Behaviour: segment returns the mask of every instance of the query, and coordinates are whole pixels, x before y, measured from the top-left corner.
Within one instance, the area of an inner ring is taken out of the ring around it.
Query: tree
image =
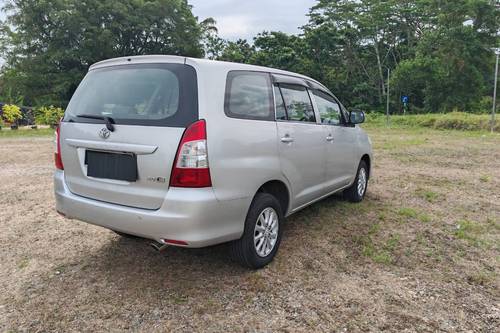
[[[498,11],[490,2],[481,0],[459,1],[447,1],[431,2],[425,9],[428,18],[428,24],[421,36],[418,44],[415,48],[416,57],[403,61],[394,73],[394,84],[397,89],[406,93],[416,96],[414,100],[416,104],[431,112],[459,110],[472,110],[476,108],[483,96],[490,91],[485,87],[491,72],[493,58],[490,49],[498,43],[497,30]]]
[[[225,41],[225,46],[222,52],[218,58],[218,60],[234,62],[245,63],[252,63],[252,59],[255,53],[255,49],[254,46],[250,45],[247,40],[240,39],[235,42],[229,41]]]
[[[186,0],[109,0],[105,1],[93,0],[9,0],[4,9],[9,14],[1,29],[1,49],[7,62],[2,73],[4,84],[24,96],[26,104],[51,104],[64,106],[91,64],[104,59],[122,56],[150,54],[167,54],[199,57],[203,56],[201,41],[203,35],[210,26],[209,21],[199,24]]]
[[[303,72],[307,71],[305,68],[307,60],[304,58],[306,46],[304,39],[293,35],[288,35],[282,32],[263,32],[254,39],[254,44],[257,50],[252,60],[252,63],[265,66],[297,72]]]
[[[51,104],[64,106],[90,64],[103,59],[117,56],[156,53],[177,54],[221,60],[261,65],[303,73],[320,81],[330,88],[346,105],[367,110],[381,110],[385,108],[387,88],[387,69],[392,69],[392,106],[400,106],[400,94],[410,95],[413,107],[429,112],[449,111],[454,109],[471,110],[484,107],[484,97],[492,93],[492,71],[494,59],[491,48],[499,45],[499,5],[490,0],[318,0],[309,12],[309,21],[298,35],[264,31],[250,41],[243,39],[235,41],[224,40],[217,35],[216,22],[209,18],[199,24],[186,0],[55,0],[10,0],[6,8],[9,14],[7,22],[0,30],[0,51],[8,61],[0,77],[3,90],[0,96],[11,101],[23,97],[27,104]]]
[[[473,108],[488,91],[485,87],[491,72],[493,58],[487,49],[498,45],[498,8],[492,0],[442,0],[438,1],[418,0],[364,0],[360,1],[344,0],[320,0],[310,10],[310,22],[303,28],[310,55],[306,57],[314,61],[310,75],[319,78],[351,105],[373,108],[383,107],[386,90],[386,68],[394,70],[395,91],[415,96],[413,100],[428,111],[447,111],[455,108],[464,109]],[[399,103],[398,94],[392,102]]]

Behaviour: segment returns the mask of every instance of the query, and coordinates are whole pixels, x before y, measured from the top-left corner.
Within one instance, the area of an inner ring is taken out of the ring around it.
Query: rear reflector
[[[183,241],[175,240],[163,239],[163,241],[167,244],[176,245],[187,246],[188,244],[187,242]]]
[[[205,120],[200,120],[190,125],[185,131],[178,149],[171,175],[170,186],[174,187],[197,188],[211,187],[212,186],[208,162],[207,142],[206,129],[206,124]]]
[[[56,129],[55,135],[56,143],[56,151],[54,157],[55,163],[55,167],[60,170],[64,170],[64,168],[62,160],[60,144],[60,133],[61,123],[59,123]]]

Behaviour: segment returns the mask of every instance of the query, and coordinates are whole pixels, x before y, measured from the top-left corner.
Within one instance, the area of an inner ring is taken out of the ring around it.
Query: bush
[[[17,120],[21,119],[22,118],[22,114],[20,109],[18,106],[14,105],[5,104],[2,109],[3,113],[3,120],[4,118],[6,122],[13,124],[17,122]]]
[[[390,117],[390,122],[391,126],[418,127],[425,127],[437,129],[444,129],[467,130],[475,131],[480,130],[490,130],[490,115],[484,114],[474,114],[462,112],[452,112],[445,114],[431,114],[409,115],[395,115]],[[366,117],[369,124],[375,124],[380,125],[385,124],[385,116],[370,114]],[[500,121],[496,120],[494,131],[500,131]]]
[[[48,107],[43,107],[36,109],[35,114],[35,120],[37,124],[42,125],[42,124],[49,125],[54,125],[58,124],[60,120],[64,115],[64,109],[52,106]]]
[[[483,96],[477,105],[475,110],[473,110],[473,112],[478,113],[490,113],[492,109],[493,103],[493,98],[490,96]]]

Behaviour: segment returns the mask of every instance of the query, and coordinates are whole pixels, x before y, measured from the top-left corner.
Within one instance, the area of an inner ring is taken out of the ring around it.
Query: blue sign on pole
[[[409,103],[409,97],[405,95],[404,94],[401,98],[403,104],[405,104],[405,105]]]

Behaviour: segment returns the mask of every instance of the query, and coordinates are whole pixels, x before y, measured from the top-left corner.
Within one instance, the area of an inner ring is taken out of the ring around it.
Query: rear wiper
[[[113,118],[105,116],[82,114],[84,115],[78,115],[75,117],[81,118],[94,119],[98,120],[102,120],[106,122],[106,127],[109,131],[114,132],[115,129],[113,125],[115,122]]]

